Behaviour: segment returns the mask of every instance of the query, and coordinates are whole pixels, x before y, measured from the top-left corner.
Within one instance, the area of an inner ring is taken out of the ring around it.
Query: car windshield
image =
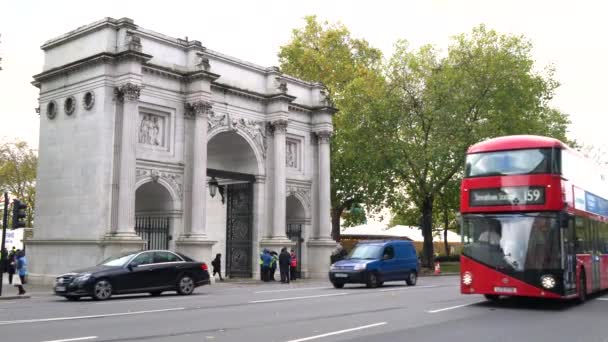
[[[100,265],[109,266],[124,266],[135,254],[131,253],[131,254],[124,255],[113,257],[111,257],[103,261]]]
[[[379,258],[383,247],[380,245],[375,245],[363,244],[355,247],[351,252],[348,257],[350,259],[375,259]]]
[[[473,259],[492,267],[506,271],[521,272],[532,270],[543,270],[560,268],[561,262],[560,233],[556,214],[534,213],[529,214],[477,215],[469,215],[463,216],[463,235],[464,243],[463,254]]]
[[[465,173],[465,177],[501,176],[508,175],[520,175],[531,174],[550,173],[551,149],[530,149],[492,152],[469,154],[466,159]]]

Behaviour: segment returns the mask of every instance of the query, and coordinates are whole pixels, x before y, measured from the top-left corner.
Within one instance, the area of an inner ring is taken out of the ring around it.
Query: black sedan
[[[70,300],[77,300],[82,297],[91,296],[97,300],[104,300],[110,298],[113,294],[148,293],[154,296],[158,296],[164,291],[176,291],[181,295],[190,295],[196,287],[210,283],[207,264],[201,262],[197,262],[182,254],[163,250],[138,252],[111,258],[94,267],[65,274],[56,278],[54,289],[56,295],[62,296]]]

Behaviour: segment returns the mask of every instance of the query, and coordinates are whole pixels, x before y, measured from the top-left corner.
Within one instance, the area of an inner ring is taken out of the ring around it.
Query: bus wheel
[[[584,271],[581,271],[580,275],[579,284],[579,293],[578,302],[581,304],[585,302],[587,298],[586,286],[586,282],[585,275]]]
[[[494,302],[498,302],[499,300],[499,295],[485,294],[484,297],[488,300]]]

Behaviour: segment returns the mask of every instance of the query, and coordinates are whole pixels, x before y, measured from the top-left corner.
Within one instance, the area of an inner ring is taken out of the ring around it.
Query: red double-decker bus
[[[497,300],[503,295],[552,298],[578,298],[582,303],[588,294],[608,288],[608,175],[596,164],[556,139],[538,136],[521,135],[495,138],[471,146],[467,152],[465,172],[461,187],[461,204],[463,247],[461,258],[461,294],[484,294],[488,300]]]

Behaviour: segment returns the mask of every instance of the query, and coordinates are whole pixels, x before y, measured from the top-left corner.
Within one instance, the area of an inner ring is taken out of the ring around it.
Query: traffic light
[[[24,221],[27,215],[26,213],[27,205],[28,204],[23,203],[19,200],[14,198],[13,202],[12,215],[12,227],[13,229],[22,228],[26,225],[25,221]]]

